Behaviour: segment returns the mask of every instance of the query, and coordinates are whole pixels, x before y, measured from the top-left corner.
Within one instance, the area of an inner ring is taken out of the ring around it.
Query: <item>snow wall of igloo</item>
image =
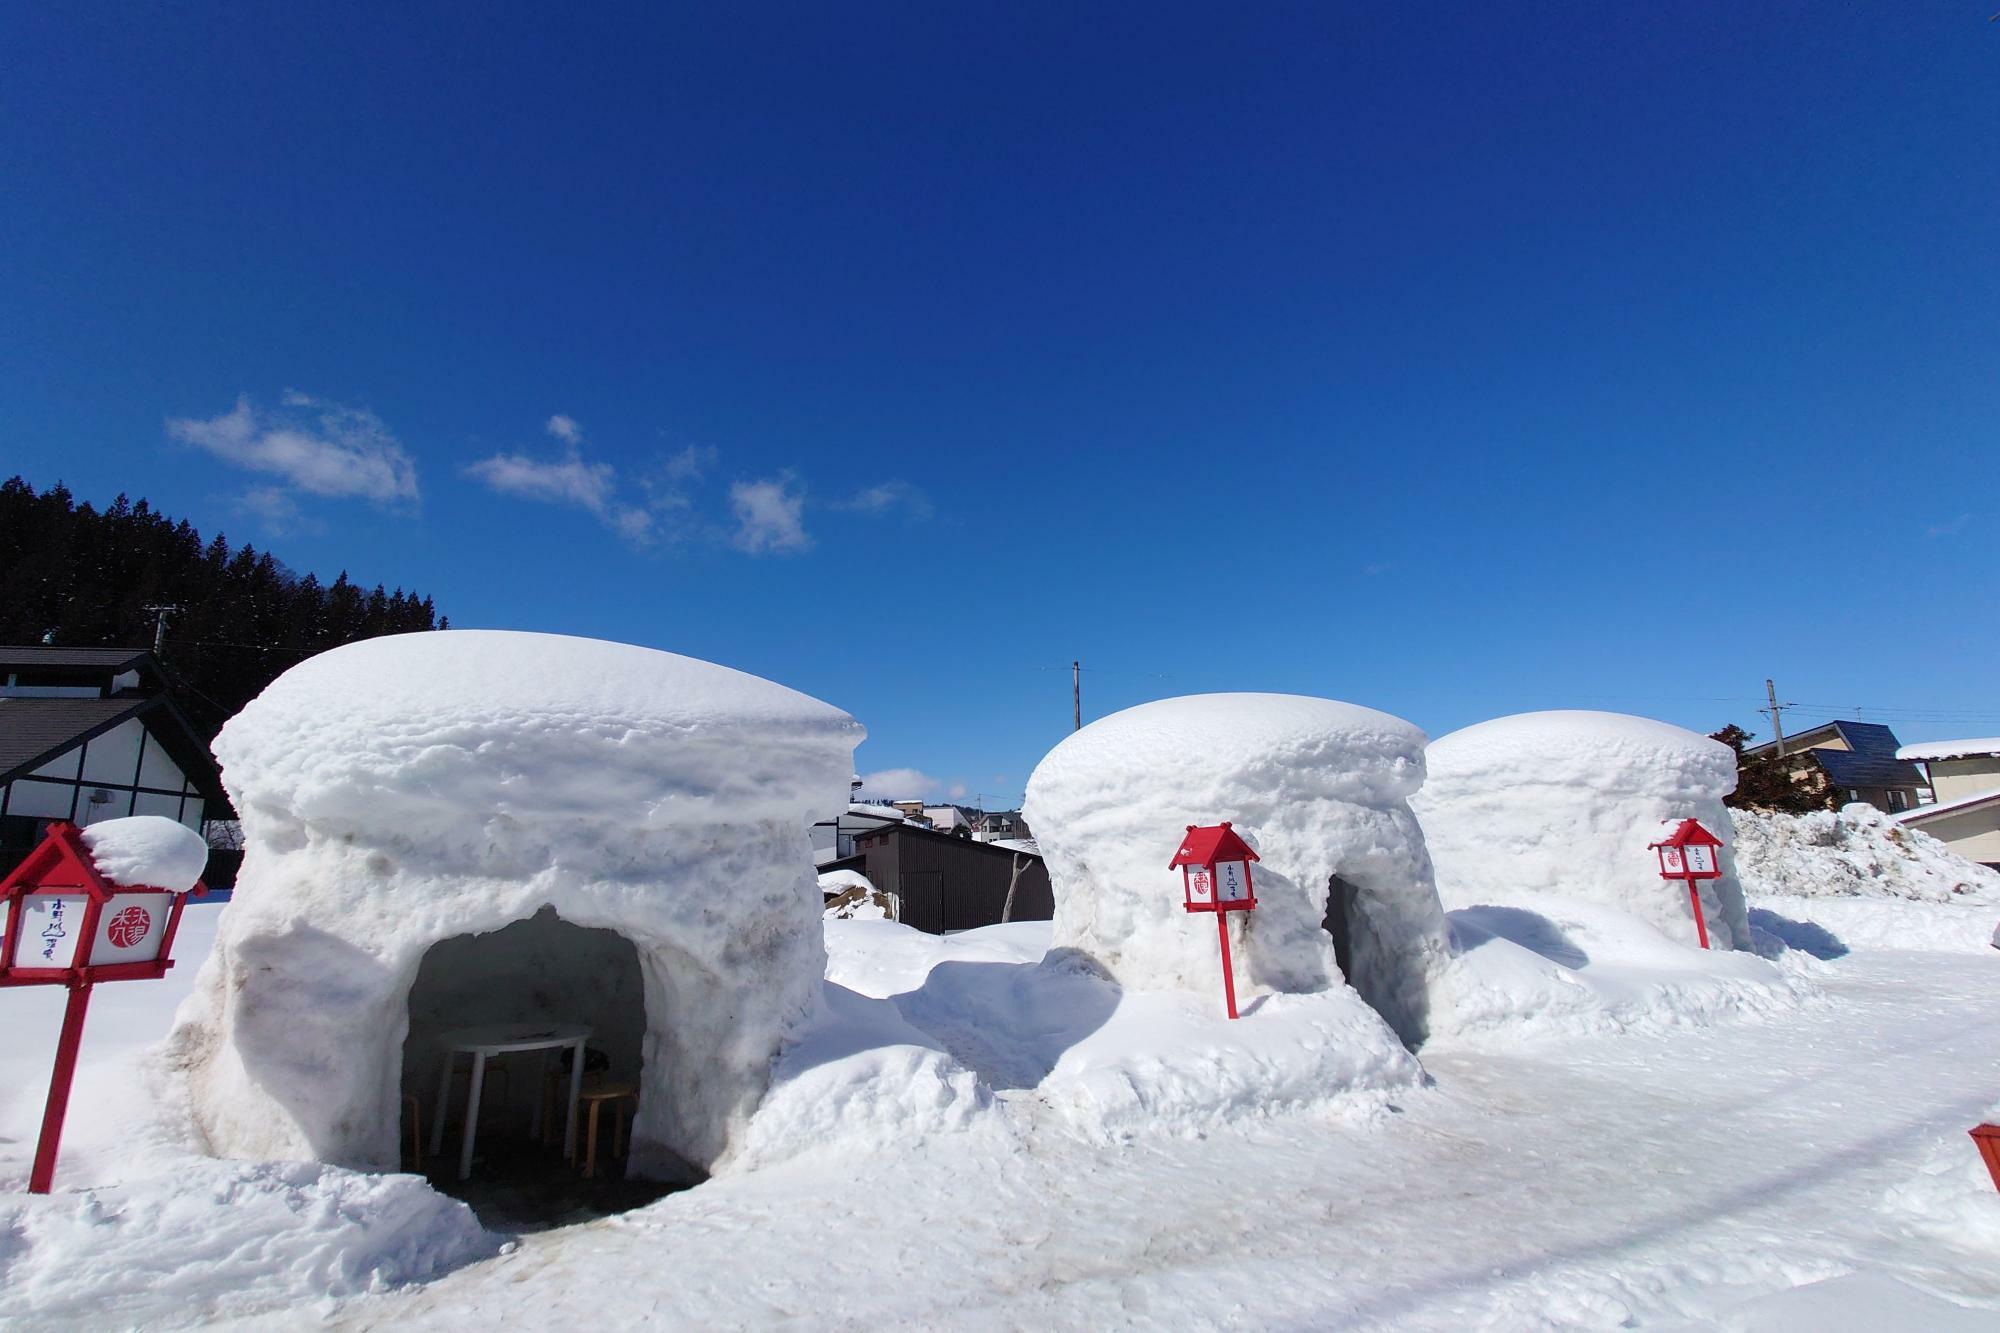
[[[1180,875],[1167,866],[1188,825],[1230,821],[1262,858],[1253,869],[1258,909],[1231,915],[1239,994],[1319,991],[1343,981],[1325,923],[1331,879],[1336,874],[1356,890],[1349,923],[1352,974],[1344,978],[1408,1042],[1423,1037],[1429,985],[1449,958],[1445,925],[1423,839],[1407,799],[1424,782],[1424,734],[1399,718],[1355,705],[1297,695],[1215,694],[1162,700],[1115,713],[1075,732],[1047,755],[1029,779],[1024,812],[1050,869],[1056,897],[1052,949],[1091,960],[1127,988],[1220,993],[1219,950],[1211,918],[1185,912]]]
[[[1728,844],[1734,833],[1723,798],[1736,788],[1736,759],[1727,745],[1651,718],[1582,710],[1560,710],[1503,717],[1459,730],[1432,742],[1427,753],[1429,779],[1413,802],[1436,868],[1438,890],[1448,908],[1507,903],[1512,893],[1545,892],[1592,901],[1631,912],[1673,938],[1694,945],[1697,939],[1685,888],[1659,878],[1657,856],[1646,848],[1672,831],[1672,821],[1692,816]],[[1722,848],[1723,876],[1702,885],[1704,917],[1714,947],[1750,949],[1749,926],[1731,849]]]
[[[637,949],[643,980],[645,1030],[630,1170],[643,1176],[717,1167],[737,1151],[785,1035],[812,1012],[826,962],[807,826],[844,809],[860,725],[837,709],[746,673],[641,647],[550,635],[492,631],[449,631],[373,639],[324,653],[287,672],[226,726],[214,746],[245,831],[245,858],[213,952],[178,1020],[168,1053],[211,1151],[226,1156],[314,1160],[394,1170],[409,996],[426,951],[448,938],[497,931],[551,908],[565,923],[616,932]]]

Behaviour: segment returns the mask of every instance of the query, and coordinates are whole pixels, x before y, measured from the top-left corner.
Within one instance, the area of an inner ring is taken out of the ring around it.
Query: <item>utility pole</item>
[[[143,607],[147,611],[156,613],[156,631],[152,652],[157,656],[162,654],[168,618],[169,614],[182,609],[179,605],[169,604],[154,604]]]
[[[1081,722],[1080,695],[1080,660],[1073,660],[1072,666],[1073,674],[1073,730],[1080,730]]]
[[[1785,757],[1785,739],[1783,731],[1781,713],[1787,708],[1795,706],[1792,702],[1781,705],[1777,701],[1773,681],[1768,677],[1766,683],[1769,708],[1757,710],[1770,716],[1773,724],[1777,758]]]

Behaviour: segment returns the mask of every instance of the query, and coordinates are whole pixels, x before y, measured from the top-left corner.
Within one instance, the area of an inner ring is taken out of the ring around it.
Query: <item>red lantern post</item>
[[[42,1127],[30,1179],[30,1193],[49,1193],[91,990],[97,982],[160,978],[174,965],[169,955],[186,895],[167,888],[113,884],[98,871],[78,827],[58,822],[22,863],[0,883],[0,902],[6,906],[5,940],[0,941],[0,987],[46,984],[65,984],[69,991]],[[191,893],[206,891],[197,883]]]
[[[1680,820],[1672,834],[1659,842],[1649,844],[1648,849],[1657,851],[1662,879],[1685,881],[1701,947],[1705,950],[1710,947],[1697,881],[1721,877],[1719,854],[1723,842],[1693,818]]]
[[[1217,920],[1227,1015],[1232,1021],[1238,1017],[1227,923],[1229,911],[1248,911],[1257,907],[1249,864],[1260,858],[1226,821],[1216,826],[1187,826],[1187,834],[1168,867],[1183,869],[1186,912],[1212,912]]]

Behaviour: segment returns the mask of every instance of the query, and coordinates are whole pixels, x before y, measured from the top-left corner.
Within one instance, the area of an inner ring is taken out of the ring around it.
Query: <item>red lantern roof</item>
[[[1708,830],[1692,817],[1680,821],[1672,834],[1658,842],[1648,844],[1649,850],[1664,847],[1681,847],[1692,845],[1723,846],[1723,841]]]
[[[67,822],[51,825],[47,837],[0,883],[0,902],[23,892],[57,890],[82,891],[101,901],[106,901],[120,890],[100,874],[88,850],[81,842],[81,830]]]
[[[1245,841],[1233,831],[1230,823],[1226,821],[1216,826],[1188,826],[1185,838],[1169,863],[1169,869],[1193,865],[1213,866],[1222,861],[1255,861],[1260,859]]]

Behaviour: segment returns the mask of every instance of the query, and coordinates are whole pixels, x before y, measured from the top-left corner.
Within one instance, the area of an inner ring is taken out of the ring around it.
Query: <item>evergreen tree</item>
[[[163,657],[191,688],[190,718],[210,735],[275,677],[309,655],[365,637],[445,628],[429,597],[377,585],[365,598],[343,572],[330,588],[311,575],[293,576],[273,555],[248,545],[234,549],[221,532],[205,543],[197,530],[121,493],[103,512],[76,501],[60,482],[40,493],[18,476],[0,484],[0,643],[150,648],[155,635],[154,605],[179,606],[169,620]]]

